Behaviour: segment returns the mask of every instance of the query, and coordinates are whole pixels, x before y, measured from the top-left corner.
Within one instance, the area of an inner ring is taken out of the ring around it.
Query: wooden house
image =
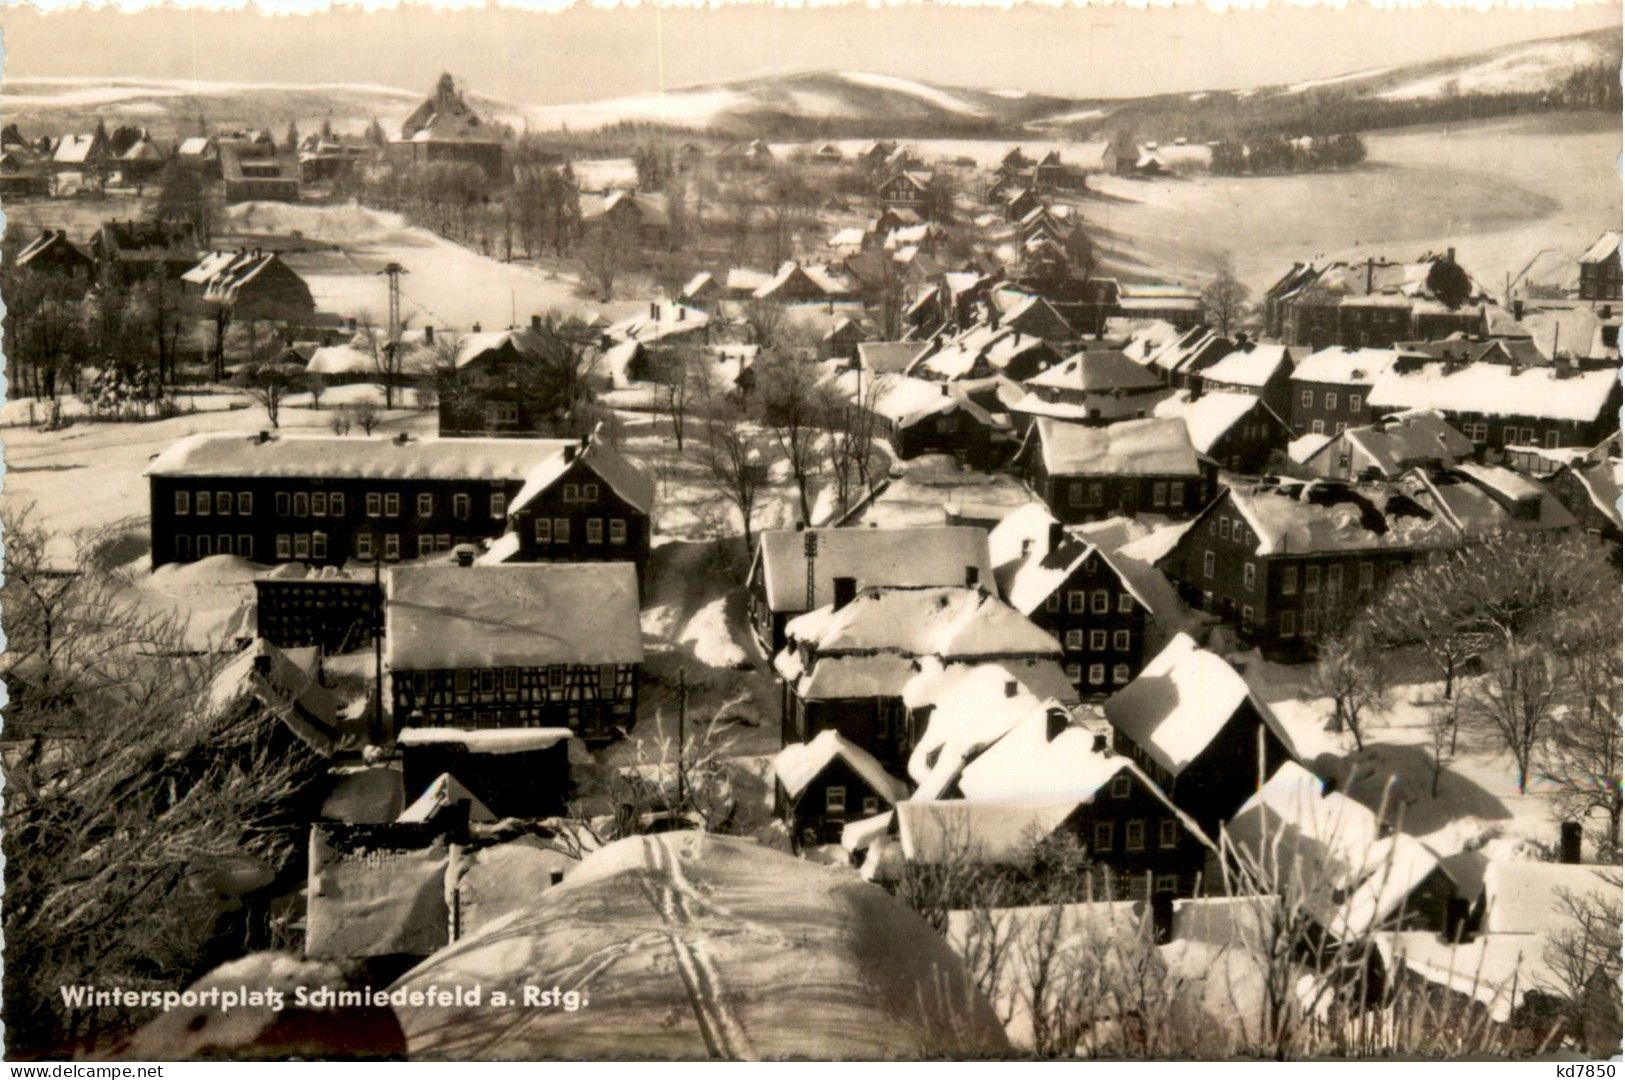
[[[1307,482],[1226,488],[1198,516],[1159,563],[1189,603],[1235,624],[1244,641],[1287,650],[1300,649],[1376,594],[1389,575],[1427,550],[1459,542],[1459,532],[1443,517],[1393,488],[1357,490],[1342,483]]]
[[[324,655],[347,653],[371,644],[381,624],[382,595],[371,571],[350,570],[332,565],[319,568],[292,561],[255,576],[255,614],[257,635],[271,644],[284,649],[314,647]]]
[[[232,321],[261,320],[296,323],[309,320],[315,313],[315,304],[307,282],[274,252],[252,249],[234,252],[214,251],[206,255],[180,277],[185,291],[203,306]]]
[[[291,154],[268,155],[248,154],[235,142],[223,141],[219,147],[219,157],[225,200],[228,204],[255,201],[298,202],[301,190],[300,170],[297,157]]]
[[[909,210],[924,216],[927,206],[931,175],[920,171],[904,169],[891,174],[879,185],[878,196],[880,204],[884,210]]]
[[[28,148],[19,146],[7,146],[0,154],[0,196],[10,199],[25,198],[38,198],[48,196],[51,190],[51,176],[45,162]]]
[[[874,756],[833,729],[826,729],[807,742],[786,745],[773,759],[776,810],[788,827],[793,844],[803,848],[838,842],[847,823],[871,817],[893,806],[907,796],[907,784],[889,774]]]
[[[1198,457],[1183,420],[1154,418],[1127,420],[1103,426],[1094,426],[1037,416],[1016,457],[1016,465],[1056,517],[1070,524],[1119,515],[1156,514],[1178,519],[1193,515],[1208,500],[1215,470]]]
[[[1128,684],[1142,668],[1152,607],[1109,550],[1073,534],[1037,503],[1010,516],[990,534],[989,544],[1001,550],[1011,545],[1004,533],[1034,534],[1034,524],[1047,525],[1040,536],[1020,535],[1016,556],[995,568],[1000,591],[1007,602],[1062,644],[1064,671],[1083,696],[1104,695]]]
[[[636,717],[638,683],[643,657],[635,567],[630,562],[481,565],[429,565],[391,568],[386,580],[385,635],[386,695],[395,730],[451,728],[465,730],[565,729],[590,742],[605,742],[631,727]]]
[[[1294,364],[1290,349],[1283,345],[1250,341],[1240,338],[1234,349],[1211,365],[1200,369],[1196,374],[1203,390],[1220,390],[1251,394],[1259,398],[1278,416],[1285,420],[1290,414],[1291,380]]]
[[[105,270],[126,286],[153,277],[178,280],[197,263],[199,254],[195,229],[190,221],[132,221],[105,221],[91,237],[88,247],[91,254]]]
[[[856,591],[853,578],[838,580],[833,603],[793,619],[786,627],[786,644],[773,663],[783,683],[782,741],[802,743],[831,728],[874,755],[889,769],[901,771],[912,749],[904,706],[904,689],[925,664],[945,666],[993,663],[1024,667],[1052,664],[1062,655],[1058,642],[983,587],[872,588]]]
[[[1409,410],[1437,410],[1445,420],[1498,460],[1512,447],[1533,446],[1549,448],[1595,445],[1617,429],[1621,398],[1617,369],[1582,370],[1572,363],[1561,362],[1548,367],[1525,367],[1492,362],[1458,363],[1401,355],[1378,376],[1367,397],[1369,407],[1378,415]]]
[[[995,436],[1001,432],[995,418],[956,384],[906,376],[882,375],[874,377],[872,389],[853,392],[855,402],[874,411],[881,419],[886,436],[898,458],[907,460],[929,454],[946,454],[967,465],[983,468],[995,457]],[[862,376],[861,371],[852,373],[854,389]]]
[[[471,796],[472,814],[492,819],[564,816],[572,789],[568,748],[576,733],[564,726],[539,726],[534,724],[479,728],[438,725],[434,726],[409,725],[396,733],[405,791],[430,793],[435,784],[456,784]],[[477,700],[482,696],[477,689],[469,695]],[[470,678],[477,681],[480,675],[471,672]],[[521,675],[521,687],[528,681]]]
[[[1355,480],[1394,480],[1413,467],[1426,464],[1449,465],[1473,457],[1475,447],[1472,441],[1447,423],[1439,413],[1431,410],[1417,410],[1386,416],[1372,424],[1349,427],[1334,436],[1300,463],[1309,474],[1330,479]]]
[[[1291,405],[1288,419],[1296,435],[1316,434],[1335,435],[1348,428],[1369,425],[1376,416],[1370,401],[1371,390],[1379,378],[1398,359],[1398,352],[1380,349],[1348,349],[1334,345],[1314,353],[1301,361],[1290,376]]]
[[[464,440],[308,435],[228,432],[192,435],[171,445],[149,465],[152,567],[228,553],[260,563],[302,562],[314,566],[342,565],[350,559],[395,561],[450,551],[453,546],[498,537],[508,528],[508,507],[537,468],[552,468],[566,442],[551,440]]]
[[[1579,299],[1591,301],[1621,301],[1622,295],[1621,233],[1615,229],[1604,232],[1580,257]]]
[[[1232,473],[1258,474],[1265,471],[1274,455],[1285,451],[1292,438],[1291,428],[1263,399],[1252,393],[1229,391],[1178,391],[1158,402],[1152,411],[1155,417],[1176,418],[1185,423],[1193,446],[1199,454]]]
[[[47,229],[17,252],[15,268],[26,273],[55,277],[66,283],[75,294],[82,295],[89,290],[95,279],[97,267],[94,259],[68,239],[66,231],[59,229]]]
[[[1156,375],[1117,350],[1095,350],[1077,353],[1024,382],[1025,394],[1010,410],[1027,421],[1039,416],[1097,425],[1151,416],[1156,404],[1171,393]]]
[[[469,333],[458,339],[451,360],[452,378],[441,389],[438,402],[438,431],[442,437],[532,437],[544,431],[554,417],[543,410],[552,404],[552,394],[548,392],[548,364],[554,362],[541,331],[539,317],[527,328]]]
[[[1424,930],[1443,933],[1452,901],[1461,898],[1461,887],[1443,861],[1424,841],[1397,829],[1359,801],[1333,789],[1296,762],[1284,760],[1236,812],[1225,828],[1230,855],[1238,873],[1261,893],[1273,894],[1298,907],[1332,940],[1363,941],[1378,930]]]
[[[761,532],[746,581],[750,617],[758,638],[769,655],[775,654],[785,645],[785,627],[792,619],[834,602],[837,580],[849,579],[852,591],[873,587],[982,586],[992,581],[987,533],[981,528],[945,525],[914,528],[882,529],[870,528],[777,529]]]
[[[655,492],[654,481],[613,448],[594,438],[563,444],[547,462],[533,470],[507,508],[512,531],[503,551],[492,548],[506,562],[631,562],[637,567],[640,581],[650,552]]]
[[[1621,515],[1619,507],[1621,496],[1620,464],[1617,459],[1598,462],[1565,464],[1542,481],[1552,493],[1574,516],[1580,528],[1610,544],[1617,550],[1621,542]]]
[[[1104,710],[1112,729],[1113,748],[1139,765],[1179,809],[1196,821],[1204,833],[1213,836],[1278,768],[1297,757],[1290,736],[1267,704],[1251,689],[1244,677],[1220,656],[1198,647],[1188,635],[1180,633],[1151,661],[1134,681],[1107,700]]]

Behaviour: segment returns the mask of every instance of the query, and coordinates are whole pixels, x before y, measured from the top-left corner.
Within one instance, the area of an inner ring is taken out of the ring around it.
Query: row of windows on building
[[[1103,629],[1093,629],[1088,632],[1088,648],[1093,652],[1100,652],[1106,650],[1109,640],[1112,651],[1125,652],[1132,650],[1131,633],[1128,629],[1120,629],[1109,633]],[[1064,644],[1068,651],[1080,651],[1084,649],[1085,633],[1082,629],[1072,629],[1065,632]]]
[[[1105,484],[1100,481],[1070,481],[1067,487],[1067,501],[1069,505],[1084,507],[1099,507],[1105,504]],[[1181,507],[1185,500],[1185,481],[1153,481],[1151,487],[1151,503],[1152,507],[1165,506]]]
[[[848,810],[847,788],[843,785],[830,785],[825,788],[825,814],[830,815],[844,815]],[[864,796],[861,801],[861,813],[865,818],[880,813],[880,799],[876,796]]]
[[[535,541],[539,544],[569,544],[571,537],[571,519],[563,517],[555,518],[545,518],[537,517],[533,525]],[[604,543],[606,519],[595,517],[584,520],[585,541],[590,544]],[[627,543],[628,531],[626,519],[617,517],[608,519],[608,543],[620,545]]]
[[[1344,564],[1334,563],[1323,568],[1317,564],[1307,564],[1302,567],[1302,593],[1317,594],[1324,590],[1331,594],[1340,594],[1344,586]],[[1285,564],[1280,571],[1280,593],[1284,596],[1298,595],[1300,586],[1299,566]],[[1366,592],[1375,588],[1375,564],[1370,562],[1359,562],[1356,567],[1358,591]],[[1257,583],[1257,566],[1253,561],[1243,563],[1243,589],[1253,592]],[[1208,578],[1214,577],[1216,572],[1216,553],[1208,549],[1203,555],[1203,575]]]
[[[1284,611],[1278,615],[1277,634],[1283,638],[1319,636],[1322,620],[1320,608],[1308,607],[1300,613],[1296,611]],[[1258,617],[1254,607],[1250,605],[1242,605],[1239,611],[1244,626],[1256,628],[1262,627],[1263,623]],[[1210,611],[1215,610],[1215,594],[1209,590],[1202,593],[1202,609]],[[1227,612],[1235,612],[1234,602],[1225,597],[1221,604]],[[1326,618],[1331,619],[1333,613],[1328,613]]]
[[[233,554],[246,559],[255,559],[255,539],[251,534],[182,535],[175,536],[174,547],[176,559],[205,558],[215,554]],[[274,537],[275,558],[285,560],[326,560],[329,556],[330,544],[327,532],[316,531],[308,533],[280,533]],[[385,560],[399,560],[402,556],[402,536],[397,533],[382,534],[378,545],[371,533],[358,533],[355,537],[355,556],[363,560],[370,560],[380,553]],[[416,555],[421,558],[452,550],[454,538],[449,534],[421,534],[416,537]]]
[[[1364,403],[1363,394],[1350,392],[1347,396],[1347,407],[1350,412],[1357,413],[1361,410]],[[1301,390],[1300,400],[1301,406],[1306,409],[1313,409],[1315,399],[1315,391],[1310,389]],[[1339,396],[1337,392],[1329,391],[1324,394],[1324,405],[1326,410],[1335,411],[1338,407]]]
[[[253,514],[253,492],[176,490],[175,495],[175,513],[179,516],[248,516]],[[275,492],[274,501],[278,517],[344,517],[347,510],[347,500],[344,492],[301,492]],[[402,498],[399,492],[370,492],[365,495],[364,503],[367,517],[396,517],[401,515]],[[473,512],[473,497],[466,492],[451,495],[453,517],[467,520]],[[414,497],[417,517],[432,517],[436,511],[436,495],[431,492],[420,492]],[[501,492],[492,492],[488,500],[489,517],[500,519],[507,515],[507,495]]]
[[[510,701],[518,701],[521,690],[521,668],[487,669],[474,671],[463,669],[453,672],[451,682],[455,695],[477,694],[494,701],[497,694]],[[602,664],[595,667],[595,684],[601,697],[614,697],[617,689],[618,665]],[[560,692],[569,688],[569,673],[572,669],[567,665],[552,665],[545,668],[545,688],[552,692]],[[426,698],[431,692],[433,680],[429,671],[411,672],[410,686],[417,697]]]
[[[1111,592],[1105,589],[1098,589],[1091,592],[1083,590],[1067,590],[1065,602],[1069,613],[1078,614],[1088,611],[1095,614],[1108,614],[1111,609]],[[1122,614],[1132,613],[1134,609],[1134,599],[1128,592],[1118,594],[1117,611]],[[1062,595],[1059,590],[1046,597],[1045,610],[1052,613],[1061,611]]]
[[[1089,664],[1087,671],[1087,681],[1090,686],[1107,686],[1107,666],[1102,663]],[[1111,666],[1111,685],[1120,686],[1127,685],[1132,679],[1131,667],[1126,663],[1118,663]],[[1084,679],[1085,671],[1082,665],[1075,663],[1069,663],[1063,668],[1067,677],[1074,685],[1081,685]]]

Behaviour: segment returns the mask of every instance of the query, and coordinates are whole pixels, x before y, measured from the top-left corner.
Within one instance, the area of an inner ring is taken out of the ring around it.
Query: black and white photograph
[[[1622,10],[1617,0],[1547,5],[566,3],[76,7],[0,4],[0,346],[4,355],[0,698],[0,1018],[6,1069],[59,1062],[155,1079],[170,1062],[844,1061],[1365,1062],[1519,1061],[1610,1078],[1622,1030]]]

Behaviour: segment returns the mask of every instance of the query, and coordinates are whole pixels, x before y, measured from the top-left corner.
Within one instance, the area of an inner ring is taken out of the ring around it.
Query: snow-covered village
[[[1578,12],[1315,12],[1326,40],[1348,19],[1407,20],[1407,46],[1306,48],[1248,67],[1243,12],[1234,55],[1177,78],[1155,55],[1178,13],[1122,12],[1108,51],[1148,53],[1149,74],[1118,89],[973,55],[933,67],[927,40],[822,46],[839,10],[781,11],[784,39],[687,83],[528,91],[463,43],[374,26],[411,65],[321,64],[382,14],[308,15],[310,78],[287,41],[273,80],[231,48],[188,79],[133,61],[177,13],[8,11],[0,123],[3,331],[4,1029],[7,1059],[1601,1059],[1621,1051],[1621,41],[1618,7]],[[441,17],[535,39],[600,27],[599,60],[643,32],[645,12],[496,13]],[[941,15],[1013,52],[1024,39],[1084,40],[1083,13],[1016,9]],[[747,15],[696,10],[660,32],[749,39]],[[201,41],[260,15],[199,11]]]

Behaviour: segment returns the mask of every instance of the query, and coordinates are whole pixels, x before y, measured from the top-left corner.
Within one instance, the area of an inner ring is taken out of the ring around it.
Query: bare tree
[[[766,441],[762,433],[735,404],[725,399],[713,398],[704,405],[704,429],[697,456],[705,483],[733,505],[742,520],[746,553],[754,550],[754,515],[761,492],[770,480]]]
[[[580,261],[583,272],[596,289],[599,300],[605,303],[613,298],[615,285],[620,276],[635,265],[639,247],[635,230],[621,219],[601,220],[589,229],[581,248]]]
[[[1387,702],[1388,687],[1383,660],[1373,641],[1368,625],[1364,620],[1358,620],[1319,641],[1317,659],[1305,691],[1306,696],[1331,698],[1334,712],[1328,724],[1328,730],[1339,732],[1346,729],[1353,735],[1357,748],[1364,749],[1364,715],[1370,710],[1383,708]]]
[[[1622,877],[1617,867],[1597,868],[1598,881],[1608,888],[1581,892],[1559,890],[1556,926],[1548,938],[1542,955],[1566,1001],[1566,1023],[1572,1035],[1583,1040],[1589,1053],[1604,1057],[1617,1054],[1619,1017],[1618,988],[1621,972]],[[1598,1023],[1606,1018],[1612,1023]],[[1597,1031],[1602,1026],[1612,1030]]]
[[[765,351],[777,347],[787,329],[786,310],[778,301],[767,298],[757,298],[750,301],[745,305],[742,316],[750,341]]]
[[[1381,629],[1385,642],[1391,645],[1416,644],[1438,670],[1444,681],[1443,694],[1448,699],[1454,696],[1455,680],[1461,667],[1481,648],[1481,643],[1470,631],[1470,604],[1463,582],[1463,565],[1458,552],[1438,552],[1394,574],[1369,612],[1370,624]]]
[[[304,386],[311,399],[311,410],[320,411],[320,400],[327,388],[326,381],[320,374],[306,372]]]
[[[1585,821],[1598,811],[1606,817],[1607,827],[1600,848],[1616,859],[1621,849],[1622,785],[1622,756],[1625,752],[1620,723],[1625,707],[1622,697],[1621,646],[1618,625],[1620,594],[1617,580],[1603,579],[1593,600],[1582,609],[1568,611],[1560,624],[1554,650],[1563,669],[1566,707],[1561,723],[1554,725],[1546,749],[1543,777],[1558,786],[1557,807],[1567,820]]]
[[[877,408],[882,386],[873,374],[856,367],[851,374],[855,381],[853,397],[847,400],[832,393],[825,398],[826,419],[824,425],[829,431],[828,453],[831,479],[835,489],[838,512],[844,516],[861,497],[873,494],[875,483],[887,456],[878,443],[884,433]]]
[[[677,451],[681,452],[684,448],[689,417],[695,401],[704,399],[709,390],[709,373],[708,354],[703,350],[680,345],[662,351],[657,361],[655,381],[660,388],[662,408],[671,422]]]
[[[377,377],[379,387],[383,392],[385,409],[394,409],[403,382],[407,351],[400,343],[398,330],[377,327],[371,312],[362,312],[357,318],[357,331],[352,343],[370,357],[372,370]]]
[[[1221,336],[1228,337],[1247,316],[1250,289],[1236,277],[1230,256],[1226,255],[1220,259],[1214,276],[1203,289],[1201,296],[1204,314],[1208,323],[1218,329]]]
[[[348,414],[351,421],[354,425],[361,428],[366,435],[370,436],[381,420],[381,416],[377,403],[370,399],[363,399],[351,403],[348,408]]]
[[[1519,792],[1525,794],[1538,751],[1561,700],[1563,685],[1559,662],[1546,642],[1518,639],[1489,657],[1489,672],[1465,692],[1465,712],[1496,735],[1516,762]]]
[[[265,410],[269,422],[273,428],[279,427],[279,418],[282,406],[287,397],[309,387],[304,371],[296,365],[278,361],[254,361],[242,368],[237,377],[238,385],[258,404]]]
[[[1453,757],[1455,753],[1461,712],[1461,700],[1455,697],[1447,697],[1431,704],[1426,710],[1432,758],[1430,793],[1433,798],[1438,798],[1439,784],[1447,757]]]
[[[802,522],[811,523],[810,483],[823,467],[819,441],[824,433],[822,425],[828,418],[827,393],[816,381],[816,368],[786,355],[765,353],[757,364],[756,388],[761,420],[773,435],[788,466],[797,491]]]

